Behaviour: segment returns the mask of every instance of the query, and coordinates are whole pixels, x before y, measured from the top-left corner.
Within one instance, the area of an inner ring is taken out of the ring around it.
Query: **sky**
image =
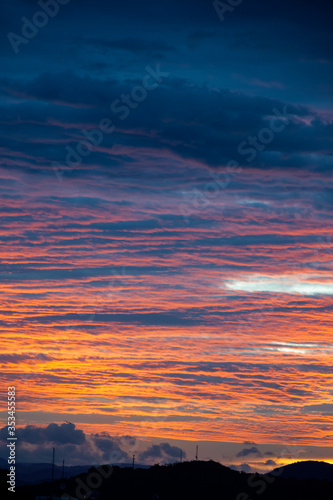
[[[18,457],[25,461],[49,461],[49,447],[54,445],[68,463],[126,461],[135,453],[142,463],[177,461],[181,451],[191,460],[199,442],[201,459],[212,458],[242,470],[264,470],[299,459],[324,459],[333,463],[332,315],[333,263],[332,199],[333,63],[332,11],[328,2],[243,0],[220,2],[173,0],[116,2],[77,0],[14,0],[1,4],[0,29],[1,74],[0,79],[0,204],[1,286],[0,332],[1,396],[5,402],[8,386],[16,386],[19,434]],[[6,406],[2,406],[0,440],[5,440]]]

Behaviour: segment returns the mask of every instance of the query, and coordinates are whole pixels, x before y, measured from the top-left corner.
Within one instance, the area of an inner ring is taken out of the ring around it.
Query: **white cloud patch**
[[[252,275],[243,279],[225,281],[221,288],[226,288],[230,290],[248,292],[252,293],[265,292],[289,294],[312,295],[333,295],[333,283],[324,283],[317,281],[311,281],[305,276],[298,277],[294,276],[290,277],[284,276],[279,277],[275,276]]]
[[[272,205],[272,202],[270,201],[265,200],[247,199],[242,199],[237,201],[237,203],[241,205],[251,205],[259,207],[262,206],[268,206]]]

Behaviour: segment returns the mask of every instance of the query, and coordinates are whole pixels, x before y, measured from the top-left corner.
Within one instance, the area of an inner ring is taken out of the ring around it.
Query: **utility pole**
[[[63,458],[62,465],[62,480],[60,484],[60,490],[62,490],[62,491],[66,489],[65,478],[65,473],[64,464],[65,462]]]
[[[133,453],[133,458],[132,461],[133,459],[132,465],[134,470],[135,464],[135,456]]]
[[[198,444],[196,447],[196,453],[195,460],[198,461]]]
[[[180,461],[182,464],[182,459],[183,453],[181,449],[180,454]]]
[[[54,480],[54,473],[55,457],[55,449],[53,446],[53,451],[52,466],[52,483]]]

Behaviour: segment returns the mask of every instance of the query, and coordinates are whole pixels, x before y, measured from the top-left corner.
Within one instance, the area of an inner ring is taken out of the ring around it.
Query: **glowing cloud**
[[[253,275],[246,279],[232,280],[227,280],[221,288],[225,287],[231,290],[248,292],[251,293],[266,292],[288,294],[313,295],[333,295],[333,283],[322,283],[318,281],[308,281],[294,276],[290,277],[284,276],[280,277],[274,276]]]

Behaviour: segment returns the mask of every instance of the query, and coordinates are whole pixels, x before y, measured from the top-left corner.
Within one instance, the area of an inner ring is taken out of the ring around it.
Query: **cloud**
[[[266,465],[275,466],[277,465],[275,461],[270,459],[266,461],[265,464]]]
[[[98,449],[102,451],[102,459],[109,463],[125,462],[129,462],[130,460],[129,456],[125,451],[121,450],[117,443],[113,441],[111,437],[99,437],[98,435],[94,435],[93,438],[94,442]]]
[[[130,463],[130,458],[126,451],[122,449],[123,444],[131,445],[136,444],[136,438],[129,436],[124,436],[120,438],[111,436],[107,433],[97,434],[85,434],[83,430],[77,429],[75,425],[71,423],[65,423],[60,425],[53,423],[43,427],[28,425],[24,427],[17,428],[16,435],[18,439],[17,445],[21,461],[49,461],[49,449],[54,445],[56,449],[56,454],[65,458],[67,463],[72,464],[76,464],[85,463],[89,464],[100,463]],[[3,427],[0,431],[0,440],[6,442],[8,435],[7,427]]]
[[[253,275],[244,280],[232,280],[225,282],[224,286],[230,290],[241,291],[252,293],[269,292],[274,293],[291,294],[310,295],[310,296],[323,294],[324,295],[333,295],[333,283],[319,282],[314,281],[314,277],[311,275],[311,281],[299,278],[296,276],[291,277],[271,276]]]
[[[179,460],[182,452],[183,459],[187,457],[185,451],[182,451],[180,447],[172,446],[170,444],[165,442],[158,445],[153,445],[145,451],[140,453],[138,457],[138,461],[148,462],[152,462],[157,459],[162,459],[162,463],[167,463],[175,460]]]
[[[18,428],[16,432],[19,441],[31,444],[40,444],[44,443],[46,446],[48,443],[61,444],[72,444],[81,445],[85,440],[85,435],[83,431],[76,428],[74,424],[70,423],[64,423],[60,425],[51,422],[46,428],[29,425],[24,428]],[[0,436],[4,441],[8,435],[7,427],[5,427],[0,430]]]
[[[258,457],[262,457],[262,455],[260,451],[255,447],[251,447],[253,448],[245,448],[240,451],[236,456],[239,457],[245,457],[250,455],[254,455]]]
[[[122,446],[126,449],[128,449],[127,448],[131,450],[135,448],[137,445],[137,440],[135,437],[127,435],[123,435],[125,436],[121,436],[119,440]]]
[[[56,446],[56,454],[66,459],[67,464],[94,463],[130,463],[132,455],[138,448],[140,443],[135,437],[127,435],[119,437],[110,436],[107,432],[92,434],[85,434],[83,430],[79,429],[72,423],[66,423],[59,425],[54,422],[45,427],[41,427],[29,425],[18,428],[16,434],[18,439],[17,445],[20,456],[20,461],[37,462],[49,461],[49,451],[52,446]],[[187,453],[177,446],[173,446],[166,442],[162,442],[158,445],[153,445],[138,453],[138,462],[150,464],[156,461],[164,463],[179,461],[181,453],[185,460]],[[7,426],[0,429],[0,440],[7,443],[8,431]],[[0,458],[5,458],[5,449]]]
[[[20,354],[16,353],[14,354],[0,354],[0,363],[7,364],[19,364],[23,362],[24,361],[28,361],[30,360],[35,362],[42,361],[50,361],[54,359],[54,358],[44,353],[30,353]]]
[[[321,403],[323,404],[319,404],[309,405],[305,406],[301,409],[302,413],[308,413],[322,415],[332,415],[333,413],[333,404],[331,403]],[[328,366],[327,371],[331,371]]]
[[[242,463],[244,464],[236,465],[229,465],[229,469],[230,468],[234,470],[242,472],[249,473],[253,471],[252,467],[248,464],[246,463]]]
[[[277,166],[290,168],[289,155],[294,154],[293,166],[301,168],[310,164],[309,153],[316,153],[325,147],[329,149],[332,145],[329,126],[322,122],[315,113],[305,106],[290,104],[278,99],[251,96],[227,89],[212,90],[208,87],[171,75],[132,112],[123,124],[118,125],[119,117],[110,110],[111,102],[138,85],[138,77],[124,81],[82,75],[69,69],[61,72],[43,72],[23,82],[6,76],[0,79],[0,88],[4,97],[18,99],[23,120],[14,124],[21,133],[26,133],[30,139],[21,142],[19,150],[43,154],[49,161],[58,160],[59,144],[63,143],[63,152],[70,141],[75,148],[75,139],[85,139],[81,132],[89,123],[88,128],[96,127],[101,119],[107,117],[117,124],[117,129],[108,138],[105,134],[103,145],[111,139],[119,146],[127,148],[127,155],[135,154],[135,150],[146,149],[152,153],[169,151],[169,155],[186,161],[190,159],[217,168],[233,159],[243,163],[252,156],[249,150],[255,151],[252,164],[263,170]],[[275,134],[273,141],[257,154],[255,149],[246,147],[250,131],[257,134],[260,130],[268,127],[273,115],[273,109],[283,110],[287,105],[294,141],[290,142],[288,134]],[[106,150],[96,147],[93,154],[86,161],[90,163],[94,155],[100,159],[99,169],[108,166],[110,160]],[[12,128],[15,116],[10,109],[6,109],[7,116],[6,123],[2,125],[3,133]],[[327,155],[319,154],[316,158],[319,167],[325,168],[325,157],[327,162],[331,160]],[[50,118],[46,121],[41,106],[43,102],[50,104]],[[304,131],[304,117],[314,118]],[[31,124],[31,112],[33,108],[37,114],[36,120]],[[68,122],[72,124],[70,138],[66,132]],[[60,114],[59,106],[70,108]],[[6,146],[15,147],[15,142],[7,142]],[[147,73],[143,65],[141,79]],[[160,69],[169,72],[167,64]],[[216,119],[217,109],[221,118]],[[51,143],[50,136],[57,142]],[[193,109],[198,111],[193,117]],[[295,140],[298,147],[295,153]]]

